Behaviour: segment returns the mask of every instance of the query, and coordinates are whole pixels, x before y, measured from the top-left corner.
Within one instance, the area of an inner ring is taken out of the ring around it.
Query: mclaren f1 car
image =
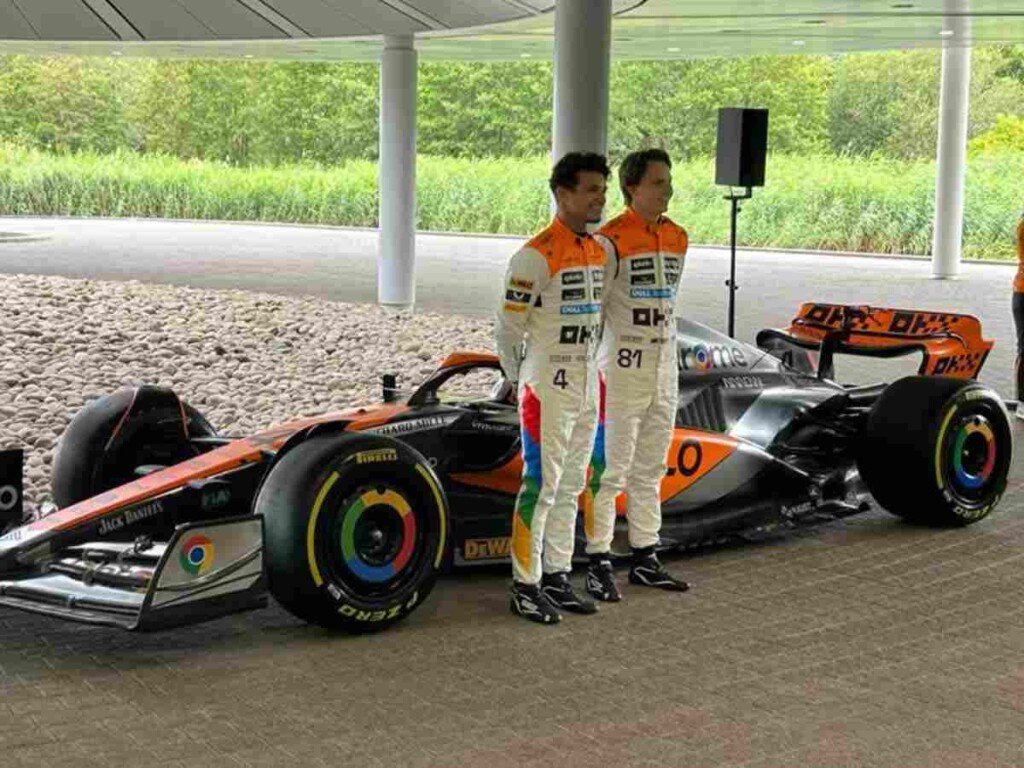
[[[503,560],[509,556],[512,513],[522,470],[518,413],[494,355],[455,352],[412,393],[398,392],[394,375],[384,375],[382,403],[282,424],[250,437],[225,437],[171,390],[147,386],[125,389],[88,403],[69,424],[58,445],[51,476],[55,510],[28,522],[22,521],[20,450],[5,451],[0,473],[0,582],[0,605],[58,617],[134,629],[154,629],[190,623],[267,604],[268,593],[295,615],[322,626],[353,631],[380,629],[404,618],[425,600],[442,568]],[[1006,407],[995,392],[975,380],[993,344],[982,338],[979,320],[965,315],[806,303],[787,328],[762,330],[750,346],[690,320],[677,319],[680,398],[676,426],[661,487],[663,511],[662,547],[680,547],[864,511],[872,502],[913,523],[952,527],[977,522],[994,510],[1006,485],[1013,441]],[[867,387],[835,382],[835,355],[921,355],[919,374]],[[472,397],[451,395],[451,383],[482,373],[494,376],[490,387]],[[581,553],[589,498],[584,492],[577,552]],[[628,513],[628,498],[619,497],[620,515]]]

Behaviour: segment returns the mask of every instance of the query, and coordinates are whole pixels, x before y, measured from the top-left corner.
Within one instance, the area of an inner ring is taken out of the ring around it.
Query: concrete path
[[[59,219],[9,218],[0,218],[0,272],[48,274],[105,279],[129,279],[213,288],[227,288],[319,296],[338,301],[375,302],[377,231],[334,228],[148,220]],[[1010,305],[1014,265],[966,264],[959,280],[932,280],[928,261],[741,250],[738,257],[737,336],[749,341],[761,327],[786,324],[802,301],[816,300],[971,313],[980,317],[986,335],[997,344],[980,378],[1011,398],[1014,334]],[[506,261],[524,238],[484,237],[420,234],[417,239],[417,306],[424,310],[487,316],[494,310]],[[696,320],[726,328],[728,250],[693,247],[688,260],[680,294],[680,310]],[[837,365],[840,378],[857,382],[889,376],[894,363],[859,362]],[[916,359],[895,364],[900,373],[914,372]],[[4,239],[3,233],[16,233],[33,237]]]

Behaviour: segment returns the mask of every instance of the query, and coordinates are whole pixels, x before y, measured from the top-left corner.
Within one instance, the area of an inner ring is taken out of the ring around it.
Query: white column
[[[416,156],[417,55],[412,35],[386,36],[380,72],[379,248],[378,271],[378,300],[380,304],[400,309],[412,308],[415,298],[415,228],[416,206],[415,174]]]
[[[954,278],[959,274],[960,268],[963,227],[963,208],[969,102],[970,72],[970,22],[966,0],[946,0],[943,27],[944,40],[943,44],[937,152],[937,169],[932,267],[933,277],[940,279]]]
[[[556,161],[569,151],[591,151],[605,154],[607,147],[612,0],[557,0],[555,11],[555,50],[553,138],[552,158]]]

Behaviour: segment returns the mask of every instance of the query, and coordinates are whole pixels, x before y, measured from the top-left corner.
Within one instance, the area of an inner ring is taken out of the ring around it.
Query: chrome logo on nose
[[[208,537],[201,535],[196,535],[189,538],[184,544],[180,558],[180,564],[185,571],[193,575],[200,575],[210,570],[213,564],[215,552],[214,544]]]

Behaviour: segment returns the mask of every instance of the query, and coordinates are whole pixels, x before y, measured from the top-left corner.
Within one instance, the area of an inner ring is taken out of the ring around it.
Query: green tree
[[[133,98],[145,73],[142,67],[111,59],[64,57],[33,58],[12,56],[4,58],[0,67],[0,135],[15,138],[30,145],[58,152],[78,151],[85,149],[109,152],[121,147],[132,147],[138,142],[137,132],[127,116],[126,104]]]
[[[769,143],[772,150],[786,152],[819,152],[827,143],[827,94],[831,73],[830,61],[823,57],[793,56],[658,62],[622,62],[612,67],[610,150],[615,157],[638,147],[659,146],[680,159],[711,154],[715,151],[718,109],[726,106],[769,108]]]
[[[513,156],[532,156],[546,151],[551,141],[552,89],[552,67],[549,63],[516,62],[512,63],[427,63],[420,68],[418,104],[418,147],[423,154],[457,157]]]
[[[933,50],[854,54],[837,57],[834,81],[829,102],[829,132],[833,152],[866,155],[877,153],[887,157],[905,159],[933,157],[936,150],[941,70],[941,50]],[[969,133],[972,137],[991,128],[1001,112],[1018,110],[1024,96],[1024,84],[1000,73],[1005,68],[1005,55],[995,48],[977,48],[972,51]]]
[[[375,159],[378,151],[379,85],[379,68],[376,64],[354,63],[281,63],[268,66],[261,79],[259,118],[260,127],[257,154],[263,161],[276,163],[306,161],[328,164],[351,158]]]

